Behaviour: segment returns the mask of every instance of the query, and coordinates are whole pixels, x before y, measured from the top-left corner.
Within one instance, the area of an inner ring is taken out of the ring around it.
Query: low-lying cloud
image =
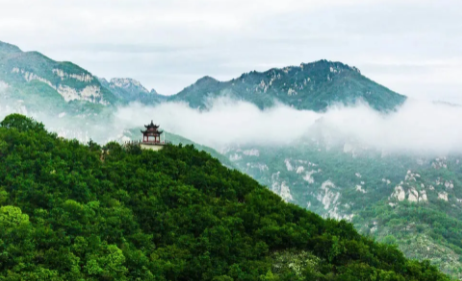
[[[134,104],[129,107],[119,109],[116,115],[118,122],[127,127],[134,126],[152,119],[156,123],[160,124],[163,129],[190,139],[196,142],[218,148],[234,144],[261,144],[276,145],[285,144],[302,137],[305,132],[321,115],[311,111],[299,111],[283,105],[279,105],[269,109],[262,110],[250,103],[222,98],[212,101],[210,109],[202,111],[190,108],[186,103],[166,103],[153,107],[148,107],[138,104]]]
[[[208,111],[192,109],[183,103],[167,103],[152,107],[135,104],[118,110],[116,114],[117,122],[127,127],[133,127],[152,119],[167,131],[178,134],[199,143],[221,149],[230,145],[296,145],[298,141],[316,138],[335,143],[353,142],[362,146],[392,152],[404,152],[442,154],[450,152],[462,152],[462,107],[438,103],[432,103],[409,99],[395,112],[387,114],[378,112],[361,103],[351,107],[333,106],[324,113],[295,109],[284,105],[278,105],[272,108],[261,110],[254,105],[246,102],[223,99],[216,99]]]
[[[295,109],[282,104],[263,110],[250,103],[226,98],[212,100],[209,110],[194,110],[184,103],[165,103],[155,106],[147,106],[136,103],[116,110],[112,116],[112,121],[99,121],[94,117],[80,118],[68,116],[61,118],[50,116],[43,112],[30,112],[20,103],[9,104],[0,99],[0,120],[7,114],[17,112],[31,116],[44,123],[51,130],[67,138],[76,138],[86,143],[90,138],[102,143],[112,140],[122,140],[125,130],[141,127],[152,120],[166,131],[177,134],[198,143],[222,150],[230,146],[270,146],[274,147],[290,145],[294,146],[314,140],[329,145],[343,145],[348,143],[361,148],[371,148],[392,153],[406,152],[436,155],[443,155],[454,152],[462,153],[462,107],[439,103],[432,103],[409,99],[394,112],[386,114],[375,111],[366,104],[360,103],[350,107],[340,106],[332,106],[324,113]]]

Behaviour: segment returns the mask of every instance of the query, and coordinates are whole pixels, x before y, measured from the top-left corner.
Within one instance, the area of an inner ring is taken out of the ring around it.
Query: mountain
[[[145,88],[139,81],[129,78],[113,78],[109,81],[103,78],[99,78],[99,80],[103,86],[110,91],[120,100],[125,103],[136,101],[146,104],[152,105],[166,100],[167,97],[159,94],[153,89],[150,91]]]
[[[458,279],[462,279],[462,190],[462,156],[455,153],[439,156],[399,153],[387,153],[363,146],[358,143],[346,142],[337,145],[308,138],[302,141],[285,146],[250,145],[230,147],[223,152],[239,170],[251,176],[287,201],[298,205],[323,216],[352,222],[361,233],[375,238],[380,242],[397,245],[407,257],[422,260],[428,259],[443,271]]]
[[[89,72],[70,62],[57,62],[37,52],[23,52],[17,47],[6,43],[0,42],[0,84],[3,85],[3,96],[11,100],[21,100],[25,106],[31,109],[55,111],[66,110],[70,113],[82,108],[81,104],[93,104],[90,107],[98,108],[109,105],[114,105],[116,102],[115,96],[109,91],[102,87],[98,79]]]
[[[157,94],[154,90],[148,91],[138,82],[132,79],[116,78],[110,80],[100,79],[84,69],[70,62],[57,62],[37,52],[23,52],[16,46],[6,43],[0,42],[0,119],[10,113],[19,113],[27,115],[50,124],[51,128],[63,136],[88,141],[92,138],[101,141],[108,141],[108,136],[116,137],[117,133],[112,125],[116,108],[134,101],[152,105],[166,99],[161,95]]]
[[[379,111],[389,111],[394,109],[405,101],[406,97],[398,94],[370,80],[361,74],[358,69],[341,63],[323,60],[294,67],[276,68],[263,72],[252,71],[230,81],[222,82],[207,76],[173,96],[162,96],[154,90],[149,91],[139,82],[130,78],[114,78],[109,81],[98,77],[70,62],[56,62],[37,52],[23,52],[17,47],[0,41],[0,90],[8,103],[19,103],[18,107],[32,110],[52,112],[56,115],[62,113],[80,115],[86,112],[98,113],[108,106],[124,105],[134,101],[149,105],[170,101],[185,101],[193,108],[207,108],[210,98],[226,96],[253,103],[263,109],[278,102],[300,109],[322,111],[332,104],[351,104],[361,100]]]
[[[78,141],[59,139],[56,134],[47,132],[42,124],[20,115],[9,115],[0,124],[0,173],[0,279],[5,280],[192,280],[216,281],[245,280],[430,280],[443,281],[449,279],[428,263],[408,260],[393,246],[378,243],[357,233],[352,226],[344,221],[326,220],[311,212],[287,203],[249,177],[234,170],[227,169],[205,152],[199,152],[191,146],[184,147],[169,145],[159,152],[143,150],[136,146],[122,146],[116,143],[109,143],[102,147],[93,142],[82,146]]]
[[[130,102],[137,101],[147,104],[156,104],[166,98],[153,90],[149,91],[135,80],[126,78],[114,78],[108,82],[93,75],[88,71],[70,62],[61,62],[55,61],[38,52],[23,52],[16,46],[6,43],[0,42],[0,97],[4,104],[8,104],[19,109],[24,113],[33,112],[46,112],[51,115],[65,114],[74,116],[95,113],[99,114],[107,108],[126,104]]]
[[[340,63],[323,60],[311,63],[302,64],[298,67],[287,67],[280,69],[274,68],[262,73],[254,71],[242,75],[238,78],[225,82],[220,82],[208,76],[200,79],[195,83],[169,99],[175,101],[186,101],[194,108],[207,108],[207,99],[225,95],[253,103],[262,108],[271,106],[278,102],[300,109],[322,111],[332,104],[351,104],[357,101],[364,101],[377,110],[388,111],[403,103],[407,97],[398,94],[370,80],[361,74],[357,68]]]

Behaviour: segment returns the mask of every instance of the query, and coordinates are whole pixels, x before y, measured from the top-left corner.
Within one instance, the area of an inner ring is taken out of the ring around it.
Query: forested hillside
[[[252,145],[229,148],[226,154],[236,167],[269,188],[287,201],[306,208],[322,216],[351,221],[360,233],[371,236],[381,242],[398,245],[407,257],[422,260],[429,260],[442,271],[460,280],[462,275],[462,154],[454,153],[437,157],[426,154],[394,153],[386,153],[351,142],[336,146],[322,141],[318,142],[306,140],[289,146],[271,147]]]
[[[220,163],[226,167],[231,168],[235,168],[232,161],[231,161],[225,156],[214,149],[210,147],[199,144],[192,141],[179,135],[174,134],[166,131],[163,131],[162,137],[162,141],[166,141],[168,143],[175,145],[180,145],[178,144],[187,145],[193,145],[195,149],[200,151],[204,151],[209,154],[214,158],[220,161]],[[140,127],[133,129],[124,131],[122,138],[123,140],[139,141],[140,131],[144,128]]]
[[[110,143],[102,147],[93,142],[83,145],[76,141],[60,139],[53,133],[48,133],[41,124],[20,115],[11,115],[1,122],[0,133],[0,247],[0,280],[212,280],[216,281],[249,280],[449,280],[428,263],[408,260],[393,246],[379,244],[358,234],[348,222],[323,219],[317,215],[294,205],[285,203],[279,197],[247,176],[223,166],[204,152],[199,152],[191,146],[167,146],[159,152],[143,151],[135,147],[124,148],[116,143]]]

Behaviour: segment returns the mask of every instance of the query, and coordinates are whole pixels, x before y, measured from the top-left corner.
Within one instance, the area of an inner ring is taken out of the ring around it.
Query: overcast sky
[[[281,67],[325,59],[342,62],[359,68],[364,75],[400,93],[417,98],[462,102],[462,1],[458,0],[376,0],[305,0],[138,0],[81,0],[77,1],[29,0],[0,0],[0,40],[17,45],[25,51],[37,50],[54,59],[72,61],[100,77],[129,77],[137,79],[148,88],[154,88],[162,94],[174,94],[204,75],[209,75],[221,80],[227,80],[252,70],[263,71],[273,67]]]

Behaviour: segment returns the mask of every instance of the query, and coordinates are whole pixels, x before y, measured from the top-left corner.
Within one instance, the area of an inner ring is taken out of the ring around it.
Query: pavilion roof
[[[147,125],[145,125],[145,128],[150,129],[154,128],[156,129],[160,127],[159,125],[154,124],[152,120],[151,119],[151,123]]]

